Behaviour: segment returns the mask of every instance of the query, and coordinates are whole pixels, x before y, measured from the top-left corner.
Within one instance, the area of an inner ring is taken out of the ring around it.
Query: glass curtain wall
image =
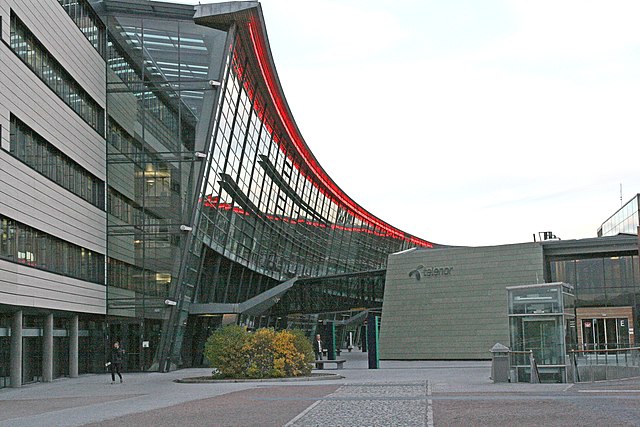
[[[383,223],[350,200],[321,169],[295,129],[271,64],[265,62],[268,49],[264,32],[255,25],[263,20],[259,5],[249,8],[250,12],[224,14],[215,27],[224,31],[193,23],[193,9],[175,4],[142,13],[135,5],[106,1],[108,85],[107,138],[108,144],[108,311],[112,322],[140,325],[138,346],[138,367],[166,370],[180,363],[181,346],[190,302],[234,303],[244,301],[292,277],[313,277],[383,269],[388,254],[414,246],[433,246]],[[116,324],[110,328],[110,341],[132,335]],[[158,354],[148,366],[145,351]]]
[[[577,307],[613,307],[623,305],[629,305],[630,301],[636,301],[640,277],[637,255],[602,256],[574,259],[550,259],[548,263],[550,275],[550,282],[562,282],[575,284],[575,291]]]
[[[614,307],[633,306],[633,322],[637,331],[640,326],[638,315],[640,308],[640,273],[638,256],[634,254],[617,254],[609,256],[604,255],[588,257],[572,257],[568,259],[564,257],[552,257],[547,262],[551,282],[563,282],[575,285],[576,308],[601,307]]]
[[[260,274],[282,281],[295,277],[313,277],[380,269],[385,266],[387,254],[416,245],[406,239],[366,220],[363,215],[348,208],[324,186],[304,162],[276,110],[246,32],[239,28],[236,34],[228,76],[224,83],[219,116],[211,150],[212,157],[202,199],[199,229],[203,234],[206,244],[216,252]],[[211,297],[207,302],[236,302],[234,289],[204,292]],[[221,286],[233,287],[239,284],[222,280],[213,281]]]
[[[388,254],[414,246],[431,247],[431,244],[401,232],[376,219],[356,205],[327,177],[301,139],[285,107],[286,102],[278,90],[275,72],[266,59],[266,39],[256,38],[260,16],[239,15],[229,34],[232,41],[217,106],[213,133],[208,151],[208,166],[199,198],[197,231],[206,248],[196,298],[199,303],[240,303],[292,277],[308,278],[375,270],[384,268]],[[314,285],[318,301],[336,301],[313,307],[317,311],[369,304],[380,304],[383,278],[375,279],[337,279]],[[292,307],[299,302],[295,299],[280,307]]]
[[[628,234],[637,234],[638,227],[640,224],[640,215],[639,204],[640,194],[637,194],[599,227],[597,234],[599,237],[604,236],[613,236],[621,233]]]
[[[217,65],[212,75],[215,52],[220,52],[225,33],[196,26],[192,21],[193,9],[179,9],[170,16],[144,16],[128,11],[125,7],[107,17],[107,66],[108,120],[107,124],[108,172],[107,206],[108,218],[108,256],[107,267],[109,327],[107,345],[120,340],[130,356],[126,362],[129,370],[156,369],[163,336],[170,342],[175,334],[172,310],[179,310],[182,299],[189,300],[189,295],[177,299],[178,284],[184,262],[183,250],[190,236],[193,207],[196,197],[195,184],[200,173],[203,145],[196,142],[196,133],[209,128],[209,116],[201,126],[200,121],[203,106],[215,88],[209,81],[217,78]]]

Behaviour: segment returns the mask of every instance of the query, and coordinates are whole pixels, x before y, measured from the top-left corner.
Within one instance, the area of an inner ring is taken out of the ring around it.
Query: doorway
[[[609,350],[633,347],[635,343],[634,329],[633,320],[634,316],[632,307],[628,306],[622,307],[581,307],[576,309],[576,323],[578,336],[577,339],[578,348],[584,350]]]
[[[630,343],[629,324],[629,319],[625,317],[623,318],[601,318],[581,319],[582,335],[582,348],[586,350],[608,350],[622,348],[628,348]]]
[[[561,363],[563,337],[561,335],[562,329],[558,327],[558,320],[554,318],[530,318],[526,317],[521,319],[523,320],[523,339],[524,349],[532,350],[535,358],[539,365],[556,365]]]

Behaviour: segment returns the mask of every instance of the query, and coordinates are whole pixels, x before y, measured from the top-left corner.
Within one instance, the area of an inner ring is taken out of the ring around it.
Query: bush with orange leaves
[[[240,326],[231,325],[219,329],[210,336],[205,346],[205,355],[215,369],[213,375],[219,378],[270,378],[304,376],[311,373],[311,363],[314,359],[312,345],[301,330],[282,330],[277,332],[270,328],[262,328],[252,333]]]

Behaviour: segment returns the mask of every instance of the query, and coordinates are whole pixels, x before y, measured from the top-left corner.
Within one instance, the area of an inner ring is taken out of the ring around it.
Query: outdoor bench
[[[335,363],[336,365],[336,369],[343,369],[343,365],[346,361],[346,359],[337,359],[333,360],[316,360],[312,363],[315,363],[317,369],[323,369],[324,365],[327,364],[331,364]]]

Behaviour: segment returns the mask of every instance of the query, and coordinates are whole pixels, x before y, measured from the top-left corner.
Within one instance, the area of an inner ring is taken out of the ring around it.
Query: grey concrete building
[[[380,335],[380,354],[383,359],[486,359],[490,348],[497,342],[509,343],[506,290],[506,286],[529,284],[543,280],[542,246],[538,243],[519,244],[490,247],[466,247],[425,250],[411,250],[390,256],[388,261]]]
[[[631,234],[605,237],[565,241],[557,240],[487,247],[454,247],[425,250],[415,249],[390,255],[387,267],[380,334],[380,354],[382,359],[486,359],[490,357],[489,350],[497,342],[508,346],[510,340],[507,316],[507,286],[562,282],[573,285],[576,298],[576,318],[573,348],[588,349],[608,349],[626,347],[635,344],[640,297],[640,270],[638,262],[638,237]]]
[[[91,345],[90,330],[96,317],[106,314],[106,296],[104,284],[104,264],[106,249],[106,213],[104,209],[104,184],[106,177],[106,159],[104,129],[104,112],[106,107],[105,60],[89,38],[89,27],[98,34],[96,16],[85,11],[83,16],[86,33],[72,22],[66,9],[58,1],[42,0],[29,1],[1,0],[0,5],[1,32],[0,55],[0,358],[0,387],[38,380],[48,381],[60,375],[75,376],[90,369],[91,362],[78,356],[78,341],[81,334],[84,345]]]

